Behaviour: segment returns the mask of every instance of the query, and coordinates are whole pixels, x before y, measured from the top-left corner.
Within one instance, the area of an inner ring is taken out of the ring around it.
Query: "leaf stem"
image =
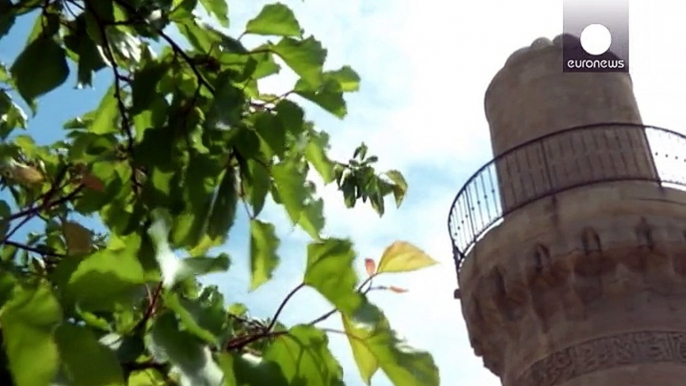
[[[378,273],[374,273],[365,280],[360,284],[357,291],[366,294],[372,288],[371,285],[372,280]],[[337,309],[333,309],[328,312],[317,318],[308,323],[308,325],[312,326],[323,321],[327,319],[338,311]],[[362,291],[362,288],[369,283],[370,287],[364,291]]]

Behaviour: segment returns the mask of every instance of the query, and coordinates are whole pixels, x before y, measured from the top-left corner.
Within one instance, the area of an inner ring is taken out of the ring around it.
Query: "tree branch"
[[[364,281],[360,284],[357,291],[366,294],[371,288],[371,284],[372,280],[376,275],[377,274],[372,274]],[[308,325],[312,326],[323,321],[327,319],[338,311],[338,310],[334,308],[328,312],[317,318],[308,323]],[[370,286],[367,290],[363,291],[362,290],[363,287],[368,284],[370,284]]]
[[[43,250],[23,244],[9,240],[3,241],[3,244],[11,246],[31,252],[46,256],[63,257],[67,256],[64,254],[48,251]]]

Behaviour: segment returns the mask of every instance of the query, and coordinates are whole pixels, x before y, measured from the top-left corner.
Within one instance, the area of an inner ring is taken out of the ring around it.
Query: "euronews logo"
[[[564,7],[563,67],[563,72],[629,72],[628,53],[629,42],[628,23],[628,0],[615,0],[611,2],[601,2],[585,0],[565,0]]]
[[[580,44],[583,50],[588,54],[594,56],[604,55],[610,48],[612,40],[612,36],[608,28],[601,24],[591,24],[582,31],[580,38]],[[625,63],[624,59],[568,59],[567,64],[568,68],[585,69],[621,69],[625,68]]]

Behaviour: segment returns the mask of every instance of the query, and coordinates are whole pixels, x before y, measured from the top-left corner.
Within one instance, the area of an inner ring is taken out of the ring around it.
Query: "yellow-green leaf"
[[[361,376],[364,382],[369,386],[372,376],[380,367],[395,386],[438,386],[440,382],[439,372],[430,353],[414,349],[398,336],[383,313],[375,306],[365,300],[354,317],[343,317],[343,323]]]
[[[372,376],[379,370],[379,364],[377,359],[367,346],[365,345],[363,336],[358,336],[349,317],[342,315],[344,330],[349,337],[349,341],[353,355],[358,368],[359,373],[366,385],[370,385]]]
[[[378,273],[391,272],[407,272],[422,269],[439,263],[424,252],[415,246],[407,242],[397,241],[388,247],[384,252],[379,262],[377,271]]]
[[[393,182],[392,188],[397,207],[399,207],[404,199],[407,191],[408,186],[406,181],[403,176],[399,171],[395,170],[391,170],[385,173],[388,178]]]
[[[75,222],[65,222],[62,226],[63,233],[65,238],[69,254],[85,254],[90,252],[92,247],[92,235],[90,230]]]
[[[60,305],[49,287],[41,285],[35,288],[27,288],[16,291],[13,297],[4,307],[0,317],[4,340],[4,349],[9,360],[9,368],[16,386],[47,386],[51,383],[57,372],[59,356],[57,347],[52,336],[52,332],[57,323],[61,322],[62,316]]]

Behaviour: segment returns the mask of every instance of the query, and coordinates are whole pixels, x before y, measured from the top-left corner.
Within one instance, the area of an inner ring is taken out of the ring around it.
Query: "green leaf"
[[[276,236],[274,224],[266,223],[256,219],[250,221],[250,260],[251,278],[250,291],[254,290],[267,281],[271,279],[273,272],[279,264],[279,259],[277,252],[280,242],[279,238]]]
[[[260,13],[254,18],[247,23],[246,29],[246,33],[265,35],[286,36],[301,37],[301,28],[291,9],[280,3],[265,5]]]
[[[346,315],[342,315],[345,332],[348,336],[356,363],[365,384],[370,385],[371,378],[380,367],[395,386],[438,386],[440,382],[439,371],[429,353],[411,348],[407,343],[398,337],[395,331],[391,329],[389,322],[380,310],[375,306],[365,301],[357,314],[367,320],[374,320],[374,323],[360,323],[356,320]]]
[[[226,272],[230,267],[230,259],[228,254],[223,253],[215,258],[205,257],[194,257],[182,259],[180,263],[179,270],[177,274],[177,281],[181,281],[191,277],[194,277],[212,273]]]
[[[13,292],[17,283],[16,279],[13,275],[3,270],[0,274],[0,310],[5,304],[5,303],[11,299]]]
[[[339,118],[344,118],[347,114],[347,106],[342,92],[338,83],[334,81],[328,80],[321,84],[321,86],[317,88],[312,88],[310,84],[308,84],[304,78],[296,82],[295,93],[313,102],[330,113]]]
[[[392,272],[406,272],[413,271],[432,266],[439,263],[424,252],[415,246],[407,242],[397,241],[387,247],[379,261],[377,273]]]
[[[106,66],[106,59],[103,51],[99,50],[93,39],[88,35],[87,28],[86,18],[85,14],[82,14],[74,20],[69,34],[64,37],[65,47],[70,51],[70,55],[74,60],[78,60],[78,80],[77,87],[91,86],[92,82],[92,77],[93,73]],[[75,59],[74,54],[77,56]]]
[[[98,342],[90,329],[64,323],[56,329],[55,338],[59,351],[61,360],[66,370],[70,385],[77,386],[106,386],[125,385],[123,372],[115,353]]]
[[[325,227],[325,219],[323,214],[324,202],[321,198],[308,203],[302,213],[299,224],[313,239],[319,239],[321,230]]]
[[[267,168],[261,163],[251,158],[246,161],[247,165],[247,172],[244,172],[245,178],[244,183],[244,187],[248,202],[253,208],[253,216],[258,216],[264,207],[265,201],[271,185],[271,179]]]
[[[314,327],[306,325],[297,325],[290,329],[287,334],[279,336],[276,340],[267,350],[264,355],[264,360],[269,360],[279,364],[286,379],[292,384],[343,386],[343,371],[339,364],[330,351],[328,345],[328,338],[324,332]]]
[[[207,233],[210,238],[223,240],[227,235],[233,224],[235,219],[237,202],[236,177],[235,169],[229,166],[226,170],[221,181],[214,201],[207,212]]]
[[[197,300],[191,300],[183,298],[179,294],[171,292],[164,296],[165,305],[177,314],[187,331],[211,344],[216,344],[220,341],[218,338],[222,332],[224,326],[225,316],[222,303],[223,299],[219,299],[218,303],[216,302],[206,305]],[[218,297],[221,298],[221,293]]]
[[[10,70],[12,74],[17,90],[27,103],[31,105],[35,98],[47,93],[56,88],[66,81],[69,74],[69,70],[66,59],[66,54],[64,49],[52,39],[48,38],[37,38],[27,46],[17,57]],[[40,67],[40,73],[35,71]]]
[[[148,369],[144,370],[132,371],[128,377],[128,381],[127,386],[167,386],[168,384],[165,379],[165,375],[162,375],[158,370],[152,369]]]
[[[136,251],[141,243],[133,238],[127,238],[126,248],[117,250],[107,249],[98,251],[84,258],[80,263],[69,279],[65,293],[85,309],[90,310],[110,310],[116,303],[122,302],[125,304],[132,300],[132,293],[146,281],[144,271],[136,256]],[[92,290],[97,287],[97,291]]]
[[[225,0],[199,0],[208,13],[214,14],[217,19],[222,27],[227,28],[229,27],[228,8],[228,2]]]
[[[283,99],[276,105],[275,110],[287,132],[296,135],[300,134],[305,129],[304,120],[304,112],[302,108],[293,102],[287,99]]]
[[[235,220],[238,196],[236,186],[236,174],[233,167],[228,167],[220,176],[219,187],[208,195],[204,191],[205,182],[203,177],[209,176],[207,170],[198,170],[192,181],[187,181],[191,201],[189,210],[176,217],[172,237],[174,245],[182,245],[188,247],[193,255],[204,254],[209,247],[221,244],[226,238]],[[197,183],[200,179],[204,183]],[[215,178],[211,176],[211,181]]]
[[[305,208],[305,203],[308,193],[305,187],[306,178],[304,174],[300,172],[293,162],[289,161],[277,164],[272,167],[272,176],[282,202],[289,216],[294,224],[298,223],[302,213]]]
[[[282,158],[284,155],[286,139],[286,133],[280,119],[276,116],[270,113],[265,112],[257,115],[255,122],[255,129],[258,135],[262,140],[266,148],[265,154],[270,157],[275,155]]]
[[[157,85],[162,78],[169,69],[169,65],[153,62],[134,73],[132,85],[132,101],[131,114],[134,115],[138,114],[149,108],[154,103],[157,90]]]
[[[404,199],[408,186],[403,176],[399,171],[395,170],[391,170],[385,173],[388,178],[394,183],[393,188],[393,192],[397,208],[399,207]]]
[[[214,50],[218,50],[221,43],[221,36],[212,28],[210,26],[203,23],[200,24],[194,19],[185,19],[176,23],[176,25],[180,33],[185,36],[194,48],[199,51],[206,54]]]
[[[342,315],[344,330],[349,337],[349,341],[353,355],[358,368],[359,373],[366,385],[371,385],[371,379],[379,368],[379,361],[375,356],[374,352],[369,349],[364,339],[363,341],[364,334],[357,333],[362,336],[358,338],[350,318],[344,315]]]
[[[0,317],[4,341],[4,348],[9,361],[9,368],[16,386],[48,386],[57,373],[59,356],[57,347],[52,337],[53,328],[63,319],[59,303],[48,286],[41,285],[33,288],[26,288],[17,290],[12,298],[4,307]]]
[[[244,93],[232,83],[231,78],[232,74],[228,71],[224,71],[217,76],[215,97],[209,109],[208,116],[208,121],[212,122],[216,120],[227,125],[235,125],[241,121],[245,99]]]
[[[355,288],[358,279],[353,266],[355,255],[350,241],[338,239],[327,239],[308,244],[307,264],[304,279],[304,283],[314,288],[319,292],[339,310],[345,314],[353,314],[361,303],[361,296]]]
[[[321,176],[325,183],[331,183],[334,179],[334,164],[327,156],[326,151],[329,146],[328,142],[329,136],[324,132],[320,132],[318,133],[312,132],[308,143],[305,150],[305,157],[314,167]]]
[[[13,10],[12,11],[13,5],[10,0],[0,0],[0,39],[7,34],[13,25],[15,21],[15,16]]]
[[[211,358],[209,350],[201,345],[199,341],[191,334],[185,331],[180,331],[178,324],[173,314],[169,312],[164,312],[156,318],[150,333],[151,350],[158,361],[168,361],[177,366],[182,376],[186,380],[180,384],[207,385],[219,385],[223,375],[221,370]]]
[[[90,132],[101,135],[103,134],[114,133],[119,131],[117,120],[119,116],[119,109],[114,86],[111,86],[101,101],[95,113],[93,121],[89,128]]]
[[[349,66],[342,66],[339,70],[324,72],[324,77],[325,81],[330,80],[335,81],[338,85],[339,90],[343,92],[353,92],[359,90],[360,76]]]
[[[254,385],[277,386],[288,386],[293,384],[286,380],[279,365],[275,362],[269,361],[248,353],[243,354],[233,353],[221,353],[218,361],[226,376],[224,386],[250,386]]]
[[[281,57],[288,66],[306,82],[311,88],[317,88],[321,83],[322,79],[322,69],[326,58],[327,52],[322,46],[314,37],[310,37],[304,40],[297,40],[287,37],[283,37],[279,43],[271,47],[273,51]]]

